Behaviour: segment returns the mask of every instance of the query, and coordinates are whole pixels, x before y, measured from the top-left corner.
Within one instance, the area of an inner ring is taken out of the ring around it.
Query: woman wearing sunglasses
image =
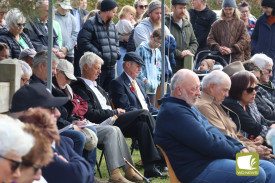
[[[26,155],[33,146],[34,142],[34,140],[32,136],[28,133],[24,131],[23,130],[19,122],[6,115],[0,115],[0,182],[10,183],[14,180],[18,179],[19,178],[21,174],[20,170],[20,166],[22,163],[22,156]]]
[[[226,106],[225,109],[227,113],[237,125],[238,130],[241,130],[242,134],[246,137],[254,141],[255,145],[260,145],[264,143],[264,138],[266,135],[269,128],[274,126],[272,121],[267,120],[260,114],[256,105],[254,102],[258,88],[258,82],[254,74],[250,72],[246,71],[241,71],[231,76],[231,80],[232,84],[229,93],[229,98],[225,99],[226,100],[222,103]]]
[[[29,38],[23,31],[25,24],[26,19],[23,14],[19,9],[15,8],[14,8],[10,10],[9,10],[5,17],[5,20],[8,27],[8,31],[7,29],[0,29],[0,42],[4,42],[5,43],[9,46],[10,50],[10,54],[9,54],[11,58],[18,58],[21,51],[27,48],[32,48],[33,50],[33,46]]]
[[[18,179],[14,180],[17,183],[31,183],[35,180],[37,181],[41,179],[42,172],[41,169],[42,167],[47,165],[51,162],[53,158],[53,154],[50,140],[42,133],[41,129],[38,128],[33,125],[35,124],[27,124],[26,122],[24,129],[25,132],[32,134],[35,139],[35,141],[34,145],[31,149],[28,154],[22,157],[22,162],[20,167],[21,175]]]

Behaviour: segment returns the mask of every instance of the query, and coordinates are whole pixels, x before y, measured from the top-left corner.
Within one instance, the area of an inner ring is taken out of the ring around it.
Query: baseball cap
[[[75,76],[74,75],[74,69],[73,64],[68,61],[64,59],[59,59],[59,63],[58,64],[57,69],[63,71],[66,76],[71,80],[77,80]]]
[[[57,3],[58,4],[64,9],[67,10],[68,9],[72,9],[70,2],[70,0],[58,0]]]
[[[18,90],[17,91],[13,96],[11,105],[10,112],[19,112],[24,111],[32,107],[58,107],[63,105],[67,103],[69,99],[67,98],[69,97],[54,97],[43,84],[39,83],[34,83],[29,85],[25,85]]]

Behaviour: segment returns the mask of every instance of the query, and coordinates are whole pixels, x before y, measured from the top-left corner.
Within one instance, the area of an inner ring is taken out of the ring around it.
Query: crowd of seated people
[[[161,1],[154,0],[149,3],[145,0],[135,0],[133,6],[127,5],[124,9],[130,8],[116,26],[113,21],[119,8],[116,0],[104,0],[97,3],[98,7],[93,16],[84,8],[84,0],[58,0],[55,6],[52,50],[48,50],[48,22],[49,0],[37,0],[33,5],[33,14],[24,14],[19,7],[10,7],[0,3],[0,64],[18,64],[20,69],[20,87],[13,95],[8,116],[0,113],[0,182],[37,183],[88,183],[107,182],[96,177],[97,145],[102,145],[109,175],[108,182],[115,183],[143,182],[143,177],[136,172],[131,154],[125,138],[132,138],[135,146],[139,151],[145,177],[168,179],[166,163],[163,155],[156,145],[160,146],[165,152],[178,180],[182,182],[268,182],[275,183],[275,158],[271,146],[267,144],[266,137],[269,130],[275,127],[275,93],[273,71],[274,52],[272,34],[275,30],[275,3],[271,0],[262,0],[263,15],[256,21],[251,19],[250,12],[251,8],[247,2],[242,2],[237,6],[235,0],[223,0],[220,19],[216,21],[216,15],[206,4],[206,0],[192,0],[192,8],[187,12],[188,0],[172,0],[171,12],[165,16],[170,22],[165,24],[165,33],[168,39],[165,44],[172,53],[167,52],[162,60],[160,52],[161,40]],[[199,73],[206,73],[201,82],[186,58],[194,55],[203,50],[217,51],[226,62],[230,56],[232,61],[222,70],[214,70],[215,60],[211,59],[202,60]],[[255,176],[236,176],[236,153],[259,153],[259,174]],[[165,62],[165,80],[170,82],[170,92],[158,99],[161,76],[161,62]],[[132,23],[128,32],[118,34],[126,25],[120,26],[121,22]],[[52,76],[51,89],[47,88],[49,80],[48,69]],[[48,53],[52,53],[51,69],[48,62]],[[157,108],[154,101],[161,99],[161,107]],[[133,51],[127,51],[130,44],[134,47]],[[124,53],[120,53],[122,46]]]

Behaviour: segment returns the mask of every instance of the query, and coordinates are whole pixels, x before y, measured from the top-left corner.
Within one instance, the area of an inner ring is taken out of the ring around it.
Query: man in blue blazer
[[[152,114],[158,114],[158,109],[151,104],[146,94],[145,89],[145,85],[140,79],[136,78],[139,74],[141,70],[142,65],[144,65],[144,61],[142,59],[137,53],[133,52],[128,52],[124,57],[123,62],[123,66],[124,72],[117,78],[112,80],[110,84],[109,93],[114,104],[118,108],[122,108],[128,111],[132,111],[142,109],[147,109]],[[135,82],[136,84],[132,83]]]

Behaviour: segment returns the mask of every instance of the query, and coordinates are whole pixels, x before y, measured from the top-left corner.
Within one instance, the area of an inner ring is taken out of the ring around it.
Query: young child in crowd
[[[127,43],[131,32],[134,28],[134,24],[136,23],[134,19],[136,14],[136,11],[134,7],[127,5],[125,5],[118,14],[119,20],[116,25],[116,29],[118,32],[119,38],[119,42],[121,57],[121,59],[117,61],[117,74],[118,76],[123,72],[122,63],[124,56],[126,53]]]
[[[204,59],[201,63],[199,70],[199,71],[201,74],[204,73],[206,74],[212,71],[213,69],[214,63],[215,65],[215,60],[211,59]]]
[[[158,47],[160,47],[161,43],[161,28],[159,28],[154,30],[152,34],[151,33],[149,42],[145,42],[145,41],[140,44],[136,50],[136,53],[141,56],[145,63],[145,66],[142,66],[142,70],[139,75],[138,78],[142,80],[145,84],[146,89],[146,93],[149,98],[152,105],[156,104],[155,103],[156,94],[157,88],[160,84],[161,80],[161,53]]]

